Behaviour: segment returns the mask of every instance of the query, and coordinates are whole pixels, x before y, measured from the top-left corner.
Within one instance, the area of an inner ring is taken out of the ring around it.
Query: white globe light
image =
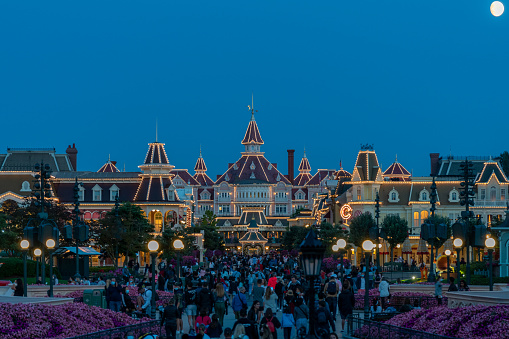
[[[340,239],[337,241],[337,245],[340,249],[344,249],[346,246],[347,245],[346,240],[342,239]]]
[[[445,252],[445,256],[446,254],[447,256],[451,255],[451,251],[450,250],[446,250]]]
[[[20,244],[21,248],[25,250],[28,249],[29,245],[29,241],[27,240],[22,240]]]
[[[41,256],[42,252],[39,248],[38,248],[34,250],[34,255],[37,256]]]
[[[492,238],[487,238],[485,241],[485,243],[486,247],[491,249],[495,247],[495,240]]]
[[[335,252],[339,250],[339,246],[337,244],[332,246],[332,250]]]
[[[366,240],[362,243],[362,247],[364,251],[371,251],[375,246],[371,240]]]
[[[47,248],[51,249],[55,247],[55,241],[52,239],[48,239],[46,242],[46,244]]]
[[[173,247],[178,250],[180,250],[184,248],[184,242],[183,244],[182,240],[178,239],[173,242]]]
[[[455,240],[454,238],[453,245],[456,247],[462,247],[463,243],[462,239],[458,238],[456,238]]]
[[[504,11],[504,5],[499,1],[495,1],[491,4],[490,9],[492,15],[498,17],[502,15]]]
[[[159,246],[158,242],[154,240],[153,240],[148,243],[148,247],[149,251],[154,252],[158,250]]]

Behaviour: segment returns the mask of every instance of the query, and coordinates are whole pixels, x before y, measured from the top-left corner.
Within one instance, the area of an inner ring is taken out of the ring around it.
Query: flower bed
[[[386,322],[388,324],[434,333],[440,335],[463,338],[505,338],[509,332],[509,306],[501,305],[492,306],[476,305],[451,309],[445,306],[427,309],[415,310],[402,314],[396,316]]]
[[[63,298],[73,298],[75,302],[83,302],[83,291],[74,291],[63,295],[59,294],[55,294],[54,297]],[[166,302],[173,296],[173,292],[157,291],[158,296],[159,294],[159,300],[155,302],[157,307],[162,306]],[[137,288],[129,289],[129,295],[134,303],[139,295]],[[101,289],[103,286],[95,286],[91,285],[89,289]]]
[[[431,295],[426,293],[416,292],[395,292],[391,293],[390,304],[398,306],[404,304],[405,298],[409,298],[413,306],[414,300],[419,300],[421,308],[428,308],[438,306],[438,302],[435,297]],[[364,294],[355,294],[355,304],[354,309],[359,310],[364,310]],[[379,291],[375,289],[371,289],[369,292],[370,307],[374,304],[374,299],[379,297]],[[444,296],[442,300],[443,304],[447,304],[448,298]]]
[[[65,338],[80,335],[112,328],[136,324],[143,321],[133,319],[125,314],[112,311],[92,306],[88,306],[82,303],[71,303],[59,305],[29,304],[16,304],[0,303],[0,337],[4,339],[33,338]]]

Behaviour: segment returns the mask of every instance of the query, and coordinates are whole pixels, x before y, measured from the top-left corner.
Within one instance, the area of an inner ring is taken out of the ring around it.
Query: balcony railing
[[[508,201],[489,201],[475,200],[474,203],[474,208],[477,207],[506,207]]]

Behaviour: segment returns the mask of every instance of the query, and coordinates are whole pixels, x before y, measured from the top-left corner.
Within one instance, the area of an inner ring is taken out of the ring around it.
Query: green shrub
[[[106,273],[110,271],[114,271],[114,266],[95,266],[93,267],[89,267],[89,273]]]
[[[0,278],[6,278],[23,277],[23,260],[20,258],[12,258],[0,257],[0,263],[2,263],[0,270]],[[36,261],[31,260],[27,259],[27,274],[30,278],[30,276],[35,277],[36,273]],[[53,267],[53,272],[60,280],[61,276],[60,273],[56,267]],[[46,276],[49,277],[49,264],[45,264],[46,272]],[[41,272],[38,273],[41,274]]]
[[[488,285],[489,283],[489,278],[484,276],[471,276],[470,281],[470,285]],[[509,277],[494,277],[493,280],[494,283],[509,283]]]

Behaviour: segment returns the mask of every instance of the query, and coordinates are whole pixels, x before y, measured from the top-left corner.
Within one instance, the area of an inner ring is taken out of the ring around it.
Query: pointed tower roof
[[[212,180],[206,173],[207,170],[204,159],[203,160],[201,149],[200,150],[200,154],[198,159],[194,168],[196,174],[192,177],[197,181],[203,186],[213,186],[214,182]]]
[[[154,143],[149,143],[149,147],[144,163],[145,165],[150,164],[169,164],[168,158],[166,152],[165,153],[164,143],[156,142],[152,142]]]
[[[294,181],[295,186],[302,186],[306,185],[308,181],[312,178],[311,173],[310,175],[311,168],[310,164],[307,158],[305,148],[304,150],[304,154],[298,169],[300,173],[299,174],[294,180]]]
[[[302,173],[308,173],[311,171],[311,167],[307,158],[305,148],[304,150],[304,154],[299,166],[298,170]]]
[[[394,163],[383,173],[383,177],[384,179],[389,178],[386,180],[393,181],[410,181],[411,173],[404,168],[398,161],[397,159],[397,155]]]
[[[342,161],[340,159],[340,169],[335,173],[336,179],[336,180],[347,179],[352,177],[352,174],[351,174],[347,171],[343,169],[342,165]]]
[[[105,172],[109,173],[120,172],[120,171],[116,166],[116,161],[111,161],[109,156],[108,161],[96,172]]]
[[[248,127],[246,131],[244,139],[242,140],[242,144],[245,145],[255,144],[256,145],[260,145],[264,144],[263,140],[262,139],[256,122],[254,118],[254,111],[255,110],[251,109],[251,114],[252,112],[250,123],[249,121]]]

